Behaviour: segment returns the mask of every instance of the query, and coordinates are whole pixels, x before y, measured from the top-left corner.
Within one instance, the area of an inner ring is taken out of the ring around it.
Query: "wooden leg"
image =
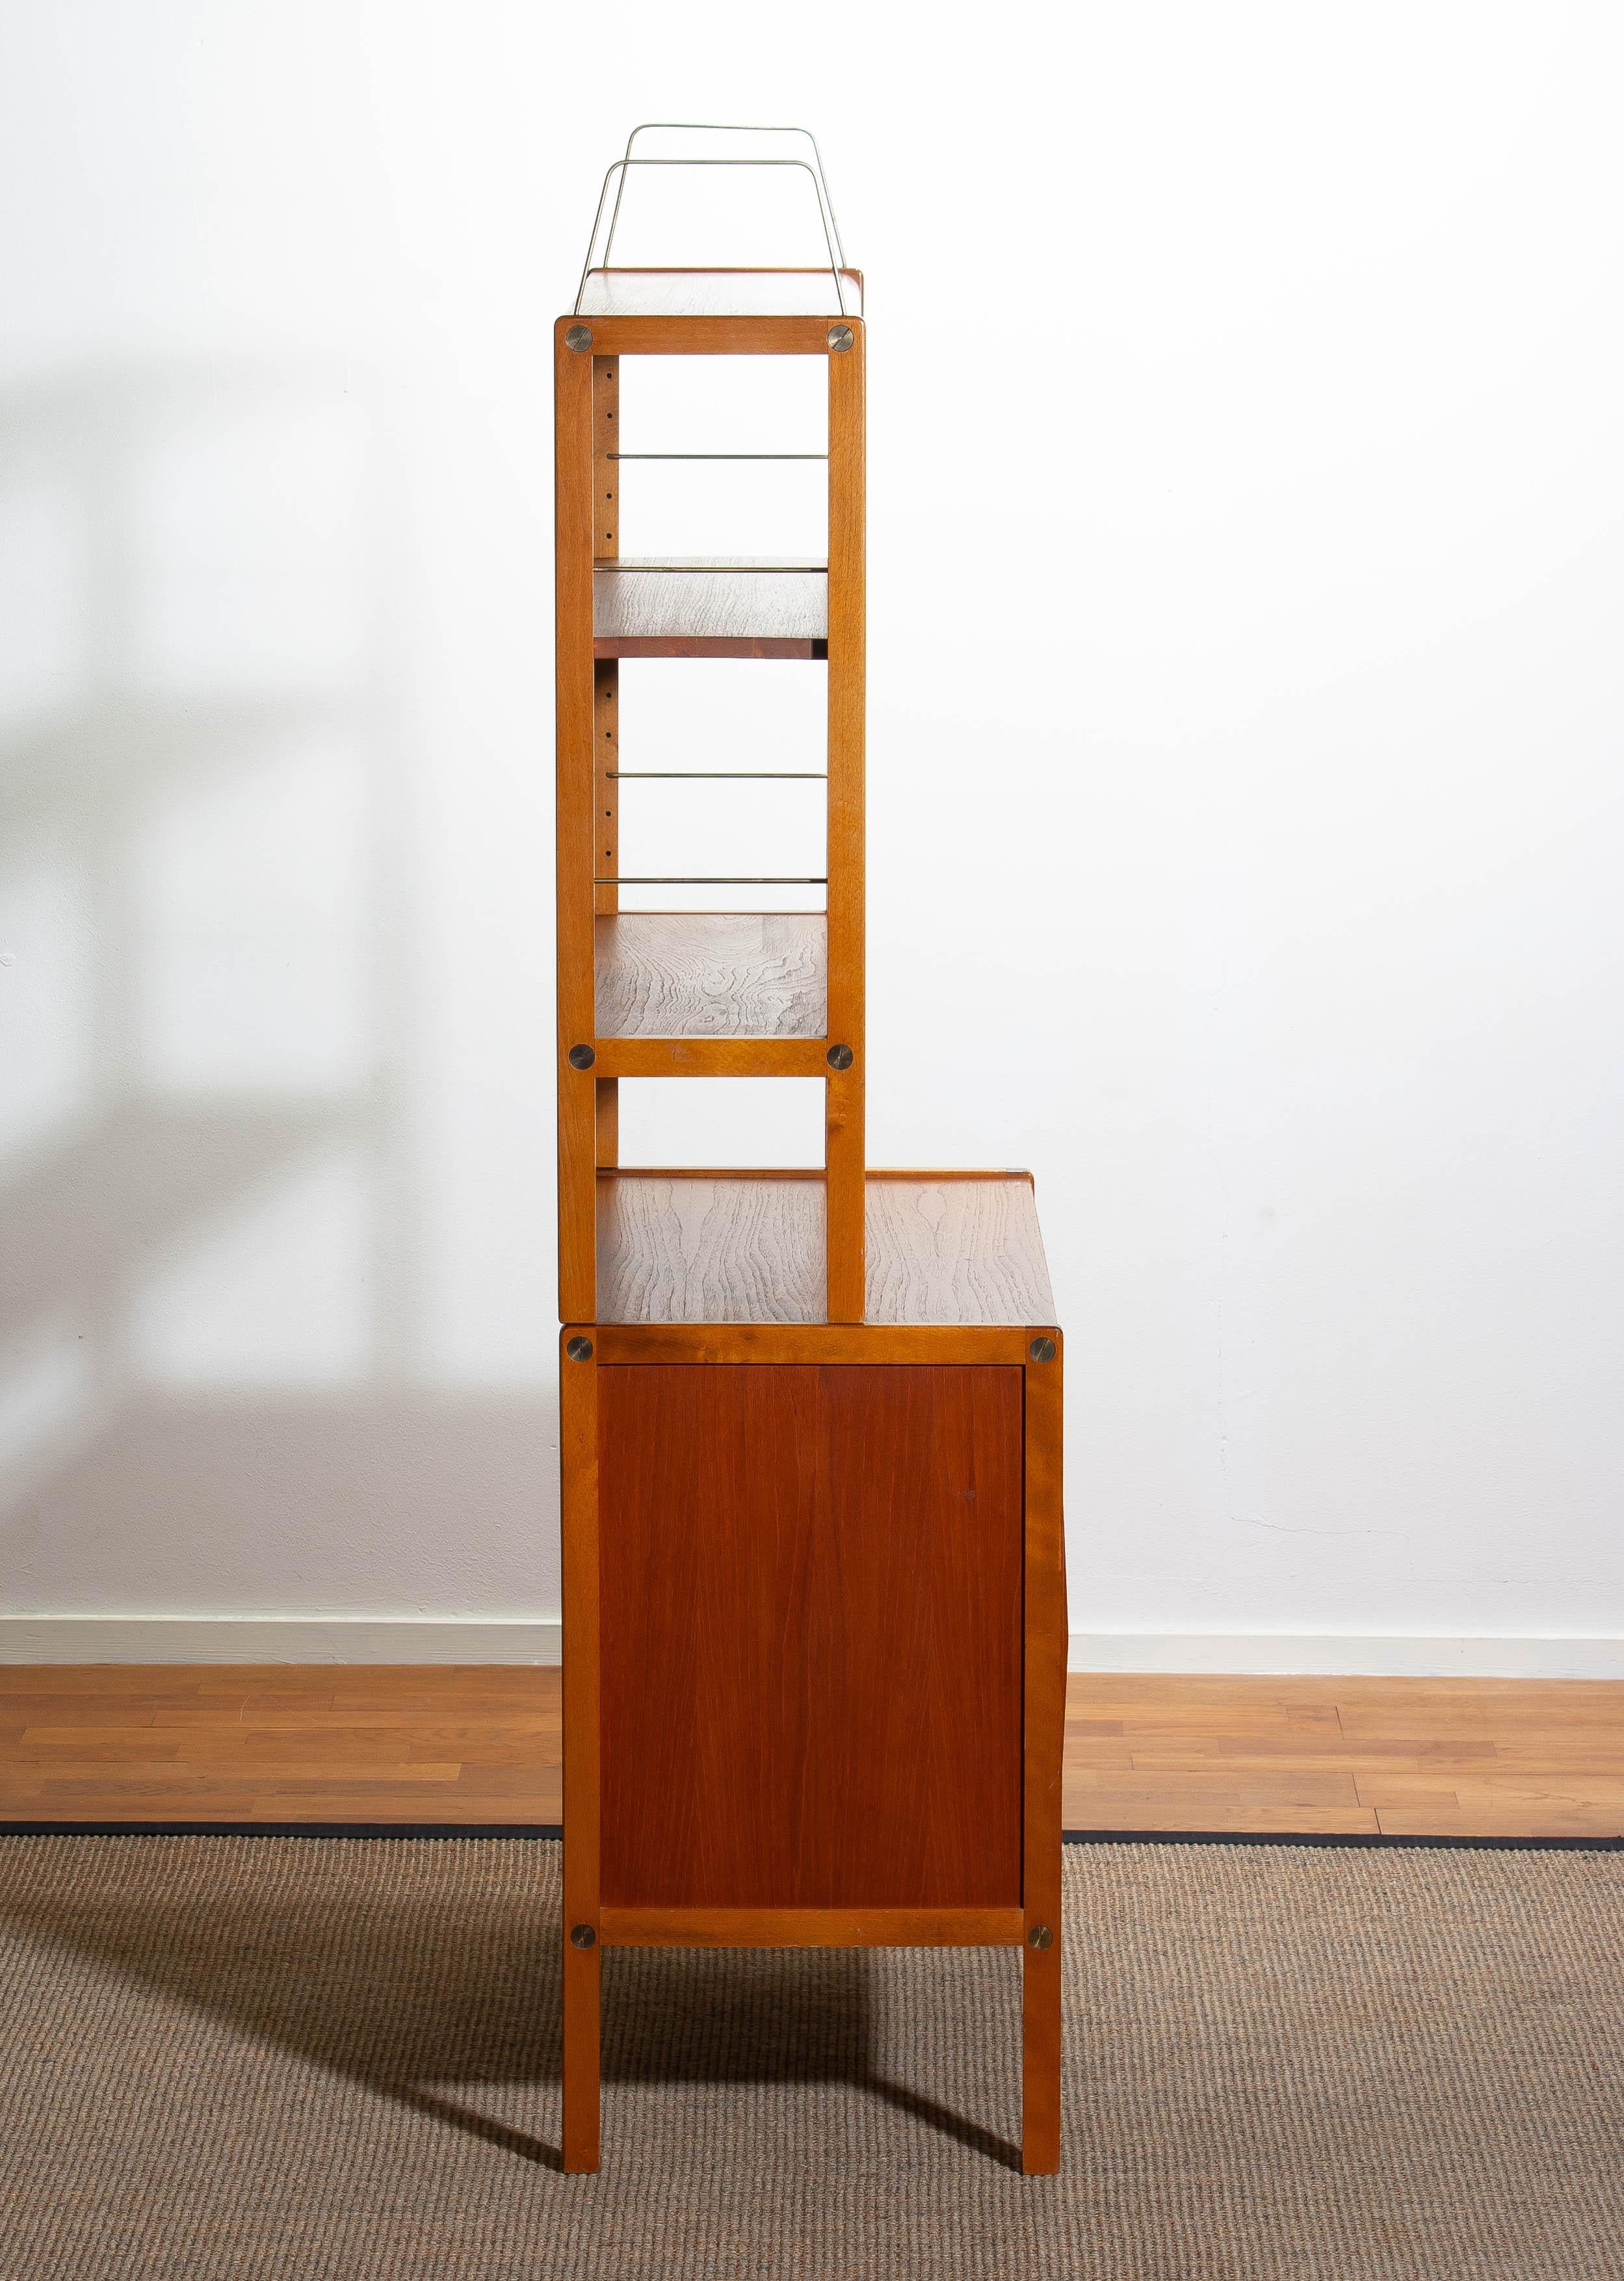
[[[1040,1952],[1028,1943],[1023,1952],[1023,2068],[1022,2167],[1025,2176],[1043,2176],[1056,2173],[1060,2166],[1061,2006],[1061,1952],[1057,1925],[1051,1945]]]
[[[596,2170],[599,2156],[599,1825],[598,1453],[598,1369],[592,1326],[566,1326],[561,1340],[561,1450],[562,1500],[563,1672],[563,2166],[568,2173]]]
[[[1023,1895],[1025,1929],[1023,1996],[1023,2173],[1053,2175],[1060,2167],[1061,2024],[1062,1771],[1068,1634],[1061,1494],[1062,1446],[1062,1365],[1059,1334],[1038,1329],[1025,1379],[1026,1419],[1025,1803]]]
[[[572,1944],[569,1927],[565,1925],[563,1945],[563,2007],[562,2138],[563,2168],[568,2174],[596,2171],[599,2163],[600,2074],[600,1949],[595,1945],[584,1950]]]

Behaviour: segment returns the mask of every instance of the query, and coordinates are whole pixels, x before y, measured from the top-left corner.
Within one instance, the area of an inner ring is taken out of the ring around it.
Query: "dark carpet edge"
[[[1411,1834],[1160,1831],[1063,1830],[1063,1844],[1140,1844],[1184,1846],[1241,1846],[1380,1850],[1452,1850],[1486,1852],[1608,1852],[1624,1851],[1624,1835],[1556,1836]]]
[[[0,1821],[0,1836],[203,1836],[407,1839],[517,1838],[536,1841],[561,1841],[562,1825],[507,1823],[426,1823],[255,1821]]]
[[[406,1823],[299,1821],[0,1821],[0,1836],[169,1837],[208,1836],[437,1840],[491,1838],[560,1841],[563,1834],[561,1825],[505,1823]],[[1228,1832],[1079,1829],[1062,1832],[1063,1844],[1164,1846],[1239,1846],[1375,1850],[1450,1850],[1487,1852],[1624,1852],[1624,1835],[1558,1836],[1350,1833]]]

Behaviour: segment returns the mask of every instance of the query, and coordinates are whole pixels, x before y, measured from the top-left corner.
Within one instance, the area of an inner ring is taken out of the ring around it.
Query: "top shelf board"
[[[842,270],[838,292],[834,274],[825,267],[818,269],[762,270],[631,268],[593,269],[586,275],[576,314],[582,319],[645,315],[758,316],[862,316],[862,282],[861,272]]]

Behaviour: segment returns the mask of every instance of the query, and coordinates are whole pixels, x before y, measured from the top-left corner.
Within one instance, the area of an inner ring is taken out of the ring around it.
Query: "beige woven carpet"
[[[9,2281],[147,2277],[542,2281],[1048,2277],[1067,2280],[1615,2281],[1624,2270],[1624,1855],[1092,1844],[1067,1849],[1067,2167],[1059,2180],[1024,2181],[1010,2169],[1017,2117],[1017,1960],[1002,1952],[646,1953],[607,1959],[605,2169],[592,2180],[558,2172],[557,1846],[527,1840],[0,1838],[0,2269]]]

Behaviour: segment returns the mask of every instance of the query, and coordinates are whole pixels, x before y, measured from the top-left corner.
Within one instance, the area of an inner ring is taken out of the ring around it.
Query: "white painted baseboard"
[[[561,1660],[561,1626],[557,1619],[528,1620],[376,1619],[211,1619],[98,1616],[0,1618],[0,1664],[226,1664],[260,1663],[557,1665]]]
[[[0,1618],[0,1664],[259,1663],[556,1665],[561,1661],[561,1625],[555,1618],[524,1620],[382,1619],[213,1619],[97,1616]],[[1072,1633],[1070,1644],[1071,1669],[1083,1672],[1624,1679],[1624,1637],[1457,1637],[1406,1635]]]
[[[1624,1638],[1603,1636],[1478,1636],[1229,1634],[1074,1634],[1071,1635],[1069,1665],[1073,1672],[1287,1675],[1440,1676],[1495,1678],[1624,1680]]]

